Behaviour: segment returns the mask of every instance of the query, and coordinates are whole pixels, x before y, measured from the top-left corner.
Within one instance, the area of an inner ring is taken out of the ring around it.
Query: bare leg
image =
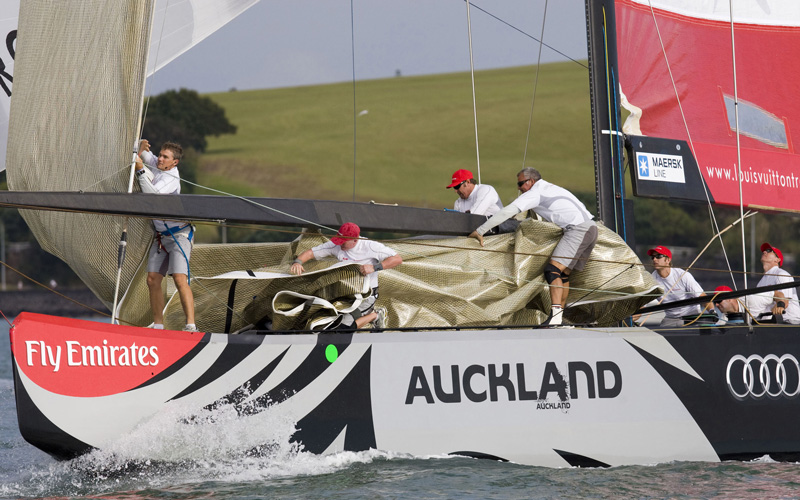
[[[172,276],[178,291],[184,313],[186,317],[186,324],[195,324],[193,294],[188,282],[187,275],[177,273]]]
[[[549,290],[551,295],[551,303],[554,305],[561,305],[562,307],[565,305],[569,290],[569,283],[564,284],[560,278],[559,278],[553,281],[549,286]],[[550,260],[550,264],[554,265],[563,273],[567,268],[562,264],[554,260]]]
[[[165,302],[162,287],[163,274],[155,272],[148,272],[147,277],[147,282],[149,293],[151,307],[155,324],[163,324],[163,311],[165,306]]]

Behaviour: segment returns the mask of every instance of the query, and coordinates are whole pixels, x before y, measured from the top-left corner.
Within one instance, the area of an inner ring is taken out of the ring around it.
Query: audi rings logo
[[[765,356],[753,355],[746,357],[742,355],[735,355],[728,362],[726,374],[727,385],[733,396],[740,400],[749,398],[758,399],[766,397],[774,399],[781,397],[792,398],[800,394],[800,365],[794,355],[786,354],[779,356],[770,354]]]

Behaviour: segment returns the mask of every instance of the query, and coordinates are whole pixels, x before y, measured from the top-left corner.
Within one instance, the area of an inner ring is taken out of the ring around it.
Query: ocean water
[[[585,498],[683,499],[800,499],[800,463],[777,463],[766,457],[750,462],[699,463],[684,462],[596,469],[565,468],[553,469],[457,457],[437,456],[418,457],[382,451],[343,453],[324,457],[306,453],[288,443],[293,427],[291,422],[263,420],[245,423],[233,415],[218,414],[213,422],[181,422],[172,415],[139,429],[122,439],[110,450],[97,452],[69,461],[58,462],[25,442],[18,431],[13,388],[7,323],[0,319],[0,432],[0,498],[68,498],[89,497],[131,499],[151,498],[174,499],[214,498],[235,499],[275,498],[302,499],[528,499]],[[256,452],[241,453],[249,439],[272,443]]]

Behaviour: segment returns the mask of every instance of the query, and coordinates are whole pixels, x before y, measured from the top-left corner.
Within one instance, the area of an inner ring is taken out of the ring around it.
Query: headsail
[[[688,141],[715,203],[738,205],[736,125],[734,117],[734,77],[738,98],[744,206],[800,212],[800,154],[793,136],[800,127],[799,75],[795,59],[800,49],[800,4],[792,0],[734,0],[730,2],[671,0],[616,0],[616,10],[621,89],[631,105],[642,110],[640,119],[627,123],[626,133],[636,133],[637,123],[643,135]],[[734,20],[734,45],[731,34],[731,12]],[[735,45],[735,76],[732,49]]]
[[[260,0],[156,0],[153,24],[153,36],[150,42],[147,76],[150,76],[249,8]],[[19,0],[1,0],[0,5],[0,171],[5,169],[9,114],[14,68],[15,49],[20,5]]]

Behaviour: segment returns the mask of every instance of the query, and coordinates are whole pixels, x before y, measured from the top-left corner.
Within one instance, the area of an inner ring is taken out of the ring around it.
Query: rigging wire
[[[472,2],[472,6],[481,12],[502,23],[525,36],[534,40],[540,43],[549,49],[564,57],[570,61],[588,69],[588,65],[564,53],[552,46],[545,43],[541,40],[538,40],[533,36],[521,29],[487,11],[476,4]]]
[[[713,235],[705,246],[697,255],[693,261],[689,264],[681,275],[673,284],[670,289],[665,292],[658,302],[660,304],[666,298],[667,294],[673,290],[680,282],[684,274],[686,274],[705,252],[717,237],[719,237],[721,241],[721,235],[739,223],[743,226],[745,221],[745,217],[749,217],[756,214],[749,212],[743,215],[742,218],[738,219],[723,229],[720,233]],[[650,315],[648,314],[645,319]]]
[[[355,203],[356,189],[356,175],[357,153],[357,118],[356,85],[355,60],[354,26],[354,7],[353,0],[351,0],[350,3],[351,27],[351,51],[352,73],[353,103],[353,195],[352,199]]]
[[[88,305],[82,303],[72,298],[67,296],[29,276],[5,262],[0,261],[0,265],[16,273],[25,279],[61,297],[102,316],[111,317],[111,315],[105,312],[96,309]]]
[[[526,137],[524,152],[522,162],[522,168],[525,168],[532,124],[532,119],[540,69],[544,35],[544,29],[545,31],[548,0],[545,0],[545,5],[543,15],[539,46],[537,58],[536,69],[533,90],[529,115],[529,119]]]
[[[652,5],[652,1],[648,0],[648,4],[661,49],[674,93],[688,139],[689,145],[691,150],[695,155],[696,150],[694,146],[692,137],[681,102],[680,95],[677,88],[658,23],[656,18],[654,9]],[[734,287],[736,287],[734,276],[724,244],[722,240],[718,222],[712,205],[706,184],[702,183],[703,188],[706,198],[711,220],[713,230],[719,238],[720,244],[726,264]],[[700,162],[698,160],[698,170]],[[703,173],[699,172],[701,177]]]
[[[736,56],[735,41],[732,0],[729,1],[731,40],[731,54],[733,74],[734,97],[735,131],[737,154],[737,170],[741,171],[741,140],[739,123],[738,92],[738,84],[736,64]],[[745,240],[745,233],[744,224],[742,224],[741,231],[742,253],[742,265],[745,272],[744,277],[744,288],[747,288],[747,256]],[[740,214],[743,214],[743,193],[742,189],[743,181],[743,174],[738,175],[738,184],[739,204]]]
[[[475,134],[476,156],[477,162],[478,184],[482,183],[481,182],[480,156],[479,147],[478,126],[477,115],[477,111],[475,87],[473,52],[470,11],[470,0],[466,0],[467,23],[468,31],[469,52],[470,62],[470,68],[472,88],[473,110]]]
[[[617,94],[617,87],[613,72],[614,68],[610,67],[609,62],[608,39],[608,31],[605,7],[603,7],[603,46],[607,94],[607,112],[609,119],[609,132],[611,132],[612,126],[614,133],[609,133],[609,154],[610,152],[612,169],[615,170],[616,162],[621,161],[621,154],[619,151],[619,124],[616,118],[618,114]],[[625,226],[624,203],[622,203],[622,212],[618,219],[616,207],[614,205],[614,221],[616,232],[622,229],[622,239],[627,242],[626,230]],[[624,179],[619,179],[620,185],[617,184],[618,180],[612,170],[612,188],[612,192],[616,193],[618,188],[621,197],[624,201]],[[617,123],[612,124],[612,116]],[[617,155],[615,155],[615,142],[617,149]]]
[[[111,324],[118,323],[117,315],[119,306],[118,303],[122,273],[127,247],[128,225],[129,218],[126,217],[123,222],[122,232],[118,246],[117,267],[112,305]],[[141,134],[149,106],[149,97],[145,100],[146,89],[147,85],[147,74],[149,50],[144,60],[144,70],[145,76],[142,90],[141,101],[145,101],[145,107],[144,111],[137,119],[136,139],[132,160],[131,159],[127,193],[133,193],[133,183],[135,172],[135,165],[139,152],[139,146],[141,139]],[[157,63],[166,23],[166,12],[169,7],[169,0],[167,0],[165,7],[165,15],[157,41],[155,59]],[[150,23],[154,22],[155,16],[151,11],[152,18]]]

